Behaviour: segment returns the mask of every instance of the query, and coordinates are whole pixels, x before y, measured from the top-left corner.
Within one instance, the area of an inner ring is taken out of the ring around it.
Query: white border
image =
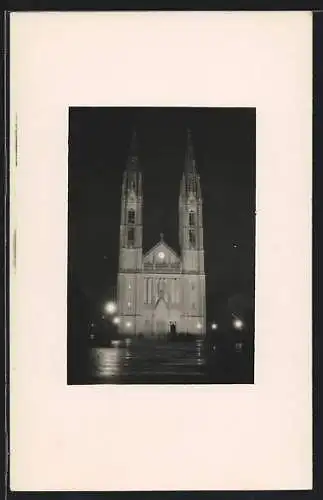
[[[17,170],[11,166],[12,219],[17,226],[17,269],[12,271],[11,301],[11,489],[17,490],[114,490],[305,489],[312,486],[311,409],[311,73],[312,34],[311,14],[306,12],[216,12],[160,13],[15,13],[11,15],[11,114],[18,113],[19,139],[19,160]],[[66,382],[67,143],[68,133],[68,107],[76,105],[231,106],[257,106],[256,361],[256,386],[146,387],[97,386],[67,387]]]

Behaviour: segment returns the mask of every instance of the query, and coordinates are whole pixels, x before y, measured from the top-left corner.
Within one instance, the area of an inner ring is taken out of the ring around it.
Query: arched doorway
[[[176,328],[176,322],[172,322],[171,320],[170,325],[170,332],[172,336],[176,336],[177,331]]]
[[[156,306],[154,314],[154,326],[153,330],[156,335],[165,335],[168,333],[169,321],[169,314],[166,302],[163,298],[160,298],[157,303]]]

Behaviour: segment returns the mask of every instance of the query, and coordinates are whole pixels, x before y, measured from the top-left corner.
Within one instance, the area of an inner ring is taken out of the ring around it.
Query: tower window
[[[195,232],[193,230],[189,230],[189,242],[191,246],[195,246],[196,240],[195,236]]]
[[[135,222],[135,211],[132,209],[131,208],[128,212],[128,224],[134,224]]]
[[[194,226],[195,224],[195,215],[194,211],[190,211],[189,214],[189,226]]]
[[[134,228],[129,228],[128,231],[128,245],[132,246],[134,243],[135,235]]]

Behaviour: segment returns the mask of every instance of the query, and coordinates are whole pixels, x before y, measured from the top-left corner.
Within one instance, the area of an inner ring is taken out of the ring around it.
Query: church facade
[[[188,132],[186,151],[183,155],[183,173],[179,189],[179,254],[167,244],[162,233],[159,241],[147,252],[143,254],[143,186],[139,160],[136,147],[136,138],[134,134],[126,169],[123,176],[121,204],[119,267],[117,285],[117,298],[119,322],[119,333],[126,335],[158,336],[167,334],[171,329],[176,332],[204,335],[206,324],[205,284],[203,234],[202,198],[199,175],[197,171],[191,133]]]

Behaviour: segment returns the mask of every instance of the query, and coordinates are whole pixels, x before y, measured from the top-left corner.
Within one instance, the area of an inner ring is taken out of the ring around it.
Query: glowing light
[[[197,326],[198,329],[201,329],[202,328],[202,324],[200,323],[198,323]]]
[[[164,260],[165,256],[165,253],[161,251],[158,253],[158,257],[160,260]]]
[[[244,325],[242,320],[238,318],[235,318],[233,322],[233,324],[234,328],[240,330],[242,329]]]
[[[127,302],[129,303],[127,304],[130,309],[131,306],[131,302]]]
[[[116,324],[120,324],[120,318],[116,316],[116,317],[113,318],[113,323]]]
[[[126,327],[129,328],[130,328],[132,324],[129,320],[127,323],[126,321]]]
[[[109,314],[114,314],[116,311],[117,307],[115,303],[113,302],[108,302],[105,307],[105,311]]]
[[[211,326],[212,330],[216,330],[218,327],[219,326],[215,323],[212,323]]]

